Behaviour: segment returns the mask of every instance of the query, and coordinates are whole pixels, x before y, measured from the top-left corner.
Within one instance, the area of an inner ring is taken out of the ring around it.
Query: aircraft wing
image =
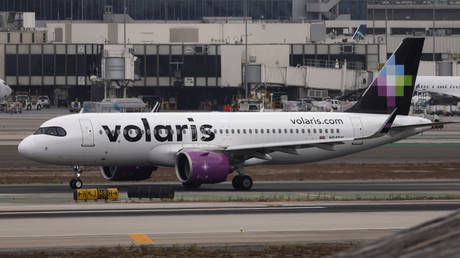
[[[250,151],[257,151],[270,152],[277,151],[286,152],[292,154],[296,154],[296,149],[316,147],[331,150],[335,150],[332,148],[336,145],[345,144],[346,141],[352,141],[356,139],[354,138],[328,139],[323,139],[319,138],[314,140],[296,141],[283,142],[265,143],[253,144],[249,144],[230,146],[224,149],[227,152]]]

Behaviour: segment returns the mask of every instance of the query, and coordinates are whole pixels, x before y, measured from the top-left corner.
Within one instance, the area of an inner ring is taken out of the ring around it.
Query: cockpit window
[[[39,128],[35,131],[34,135],[44,134],[53,136],[57,136],[61,137],[66,136],[66,131],[61,127],[40,127],[42,128]]]

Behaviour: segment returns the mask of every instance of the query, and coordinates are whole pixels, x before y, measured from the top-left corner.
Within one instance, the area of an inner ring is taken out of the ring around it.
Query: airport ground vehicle
[[[263,104],[264,106],[263,100],[255,99],[240,99],[238,100],[239,110],[241,112],[260,112],[262,109],[263,111]]]
[[[42,108],[41,102],[37,99],[33,98],[31,99],[30,99],[25,102],[25,106],[26,110],[41,110]]]
[[[50,108],[50,100],[48,96],[44,95],[39,95],[41,96],[38,96],[37,100],[38,100],[42,108]]]
[[[26,103],[29,101],[30,97],[28,95],[24,94],[23,94],[20,92],[18,92],[15,97],[15,101],[21,103],[24,109],[26,107]]]

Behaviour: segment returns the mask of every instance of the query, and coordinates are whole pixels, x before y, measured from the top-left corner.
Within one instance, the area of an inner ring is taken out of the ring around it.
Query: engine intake
[[[184,151],[177,154],[175,167],[176,169],[176,174],[179,180],[184,184],[197,185],[205,183],[209,184],[218,183],[225,181],[227,176],[230,172],[230,166],[229,161],[226,155],[222,153],[217,153],[206,151]]]
[[[153,171],[157,169],[156,167],[146,167],[126,166],[108,166],[104,167],[100,167],[101,173],[105,179],[112,181],[136,181],[143,180],[147,179],[151,177]]]

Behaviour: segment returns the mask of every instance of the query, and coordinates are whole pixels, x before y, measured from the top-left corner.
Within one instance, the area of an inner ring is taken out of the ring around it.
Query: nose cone
[[[33,142],[32,136],[29,136],[22,140],[18,146],[18,152],[24,157],[28,159],[32,159],[33,160],[37,150],[36,151]]]

